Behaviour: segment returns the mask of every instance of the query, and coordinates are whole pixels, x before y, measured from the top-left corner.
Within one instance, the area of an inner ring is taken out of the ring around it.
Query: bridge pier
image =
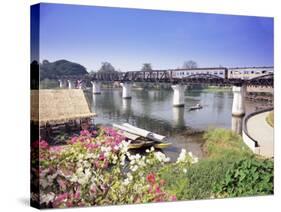
[[[63,88],[64,86],[63,81],[62,80],[58,80],[59,82],[59,88]]]
[[[101,94],[101,83],[100,82],[92,81],[91,80],[92,86],[92,93],[95,94]]]
[[[83,81],[81,80],[77,80],[77,85],[78,89],[83,89]]]
[[[125,83],[120,83],[120,85],[121,85],[123,89],[122,90],[122,98],[125,99],[129,99],[133,98],[131,96],[131,92],[132,84],[127,82],[123,82]]]
[[[173,106],[178,107],[184,107],[184,92],[186,88],[186,86],[185,85],[175,84],[177,85],[172,85],[172,89],[174,90],[173,99]]]
[[[68,84],[68,88],[71,89],[75,88],[74,87],[74,85],[73,81],[69,80],[67,80]]]
[[[234,116],[244,116],[245,114],[245,97],[246,87],[244,86],[233,86],[232,91],[233,89],[233,97],[232,114]]]

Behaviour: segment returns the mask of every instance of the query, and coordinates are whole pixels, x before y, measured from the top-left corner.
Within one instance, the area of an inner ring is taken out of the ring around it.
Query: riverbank
[[[269,113],[266,118],[267,123],[272,127],[274,127],[274,111],[273,111],[269,112]]]
[[[171,191],[175,191],[177,198],[182,200],[191,199],[203,199],[217,197],[230,197],[239,196],[264,195],[273,194],[273,162],[254,155],[243,142],[241,136],[225,129],[220,129],[216,128],[208,131],[203,134],[204,142],[203,146],[204,152],[204,157],[197,163],[186,169],[186,173],[177,175],[170,176],[169,173],[171,171],[168,167],[162,175],[167,182],[167,190]],[[174,182],[180,182],[175,185]]]
[[[46,141],[40,140],[32,144],[32,163],[40,166],[32,170],[32,176],[36,176],[39,171],[39,183],[34,182],[33,187],[34,192],[40,187],[40,208],[55,207],[84,206],[118,204],[125,204],[168,201],[212,198],[219,197],[257,195],[273,194],[273,161],[259,158],[252,154],[242,141],[240,136],[228,130],[222,129],[213,129],[206,132],[203,137],[205,141],[203,147],[206,152],[206,157],[199,160],[188,150],[182,149],[176,161],[171,162],[169,157],[153,148],[147,149],[143,155],[128,151],[128,142],[112,128],[100,128],[91,132],[84,130],[67,141],[65,146],[50,146]],[[32,194],[35,201],[36,194]]]

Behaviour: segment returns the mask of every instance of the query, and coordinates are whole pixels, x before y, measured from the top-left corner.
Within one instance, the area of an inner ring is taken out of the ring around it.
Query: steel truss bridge
[[[222,86],[229,85],[240,86],[244,85],[258,87],[256,86],[267,87],[274,87],[274,74],[270,74],[256,77],[251,79],[231,78],[224,78],[211,74],[194,74],[181,78],[172,76],[172,71],[168,70],[166,71],[137,71],[127,72],[105,73],[98,73],[76,76],[78,75],[72,76],[70,75],[58,77],[57,80],[79,80],[83,82],[88,82],[92,81],[95,82],[128,82],[126,83],[135,82],[141,82],[160,83],[183,84],[189,85],[196,84],[202,84]]]

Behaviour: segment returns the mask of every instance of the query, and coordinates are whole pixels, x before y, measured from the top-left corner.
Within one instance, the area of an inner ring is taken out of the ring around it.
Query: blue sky
[[[176,68],[181,67],[184,61],[192,59],[196,61],[200,67],[212,67],[221,65],[229,67],[238,66],[273,66],[273,18],[195,13],[115,8],[54,4],[41,4],[40,11],[40,60],[46,59],[50,61],[65,59],[82,64],[89,70],[98,70],[102,62],[108,61],[117,69],[124,71],[139,70],[144,62],[151,63],[154,69]]]

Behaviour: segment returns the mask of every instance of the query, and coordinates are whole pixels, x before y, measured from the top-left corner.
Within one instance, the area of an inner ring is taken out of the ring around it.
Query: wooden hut
[[[89,105],[83,92],[81,89],[62,89],[56,90],[44,89],[39,90],[31,90],[31,120],[33,124],[39,125],[40,128],[51,128],[52,132],[56,130],[60,132],[62,127],[78,127],[79,130],[79,125],[77,125],[77,120],[81,125],[81,120],[90,119],[95,116],[95,113],[92,113],[89,107]]]

